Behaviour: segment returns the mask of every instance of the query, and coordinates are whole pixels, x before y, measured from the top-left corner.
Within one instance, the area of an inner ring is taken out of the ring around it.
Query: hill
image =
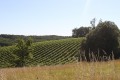
[[[29,38],[30,36],[33,40],[33,42],[39,42],[43,41],[56,40],[62,39],[69,38],[69,36],[63,36],[51,35],[39,36],[33,35],[29,36],[21,35],[16,35],[4,34],[0,34],[0,46],[9,46],[13,45],[18,41],[16,40],[20,38],[24,39],[24,40]]]
[[[32,46],[33,51],[34,49],[33,54],[33,59],[32,59],[28,61],[27,61],[26,65],[30,66],[39,65],[52,65],[63,64],[72,62],[76,60],[74,56],[78,53],[80,46],[80,44],[82,40],[82,38],[70,38],[66,39],[56,40],[46,41],[34,43]],[[0,67],[12,67],[14,64],[11,62],[13,58],[12,56],[12,52],[15,50],[15,46],[11,46],[7,47],[1,47],[0,50]]]

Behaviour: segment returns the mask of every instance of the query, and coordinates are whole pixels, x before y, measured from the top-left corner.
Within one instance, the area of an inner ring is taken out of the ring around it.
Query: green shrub
[[[16,46],[17,48],[14,52],[14,56],[13,54],[14,58],[14,61],[13,61],[16,67],[22,67],[26,65],[26,61],[30,59],[31,57],[32,59],[32,53],[33,51],[31,47],[32,41],[30,40],[24,41],[23,39],[19,39],[21,40],[18,40],[18,42]]]

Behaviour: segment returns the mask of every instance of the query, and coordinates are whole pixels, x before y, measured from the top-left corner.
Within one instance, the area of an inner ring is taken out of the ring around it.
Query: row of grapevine
[[[9,47],[1,47],[0,50],[0,67],[11,67],[13,63],[10,61],[14,59],[13,58],[12,54],[15,49],[15,46],[11,46]]]
[[[51,41],[41,42],[33,45],[34,51],[34,59],[28,62],[35,64],[44,65],[49,65],[64,64],[70,62],[75,61],[75,60],[74,56],[78,53],[80,46],[80,44],[82,40],[81,38],[74,38],[70,39],[56,40]]]
[[[63,64],[75,61],[74,55],[75,56],[79,50],[81,41],[82,41],[82,38],[68,38],[70,39],[55,40],[40,42],[35,43],[32,45],[33,51],[34,49],[33,54],[33,59],[28,60],[26,63],[28,66],[33,65],[52,65]],[[13,46],[9,46],[11,47],[1,47],[0,50],[0,67],[11,67],[12,65],[11,60],[13,59],[12,54],[15,49],[15,47]]]

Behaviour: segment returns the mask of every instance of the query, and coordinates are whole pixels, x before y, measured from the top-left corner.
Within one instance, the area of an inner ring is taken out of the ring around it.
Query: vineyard
[[[40,65],[41,66],[48,65],[52,65],[63,64],[72,62],[76,60],[76,58],[74,56],[78,53],[80,46],[80,44],[82,40],[82,38],[68,38],[70,39],[55,40],[40,42],[35,43],[32,45],[33,53],[33,59],[28,60],[26,63],[28,66]],[[13,56],[12,58],[12,53],[15,49],[15,46],[12,46],[8,47],[1,47],[0,50],[0,67],[10,67],[14,64],[12,62]]]

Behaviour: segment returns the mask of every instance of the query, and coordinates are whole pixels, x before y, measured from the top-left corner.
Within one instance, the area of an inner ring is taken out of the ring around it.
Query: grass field
[[[0,80],[120,80],[120,61],[118,60],[114,61],[102,62],[93,62],[89,63],[85,62],[79,62],[62,65],[51,66],[47,66],[39,67],[40,66],[35,67],[31,67],[17,68],[0,69]]]

